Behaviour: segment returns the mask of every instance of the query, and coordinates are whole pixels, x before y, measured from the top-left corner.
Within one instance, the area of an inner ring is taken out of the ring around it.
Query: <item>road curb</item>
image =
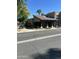
[[[50,29],[26,29],[26,31],[23,31],[19,32],[19,31],[16,33],[25,33],[30,32],[41,31],[50,30],[61,29],[59,28],[52,28]]]

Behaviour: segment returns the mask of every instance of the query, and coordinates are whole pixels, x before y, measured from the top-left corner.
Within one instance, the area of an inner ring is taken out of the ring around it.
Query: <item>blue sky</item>
[[[46,13],[45,14],[50,12],[55,11],[57,12],[61,10],[61,0],[27,0],[27,6],[30,13],[30,17],[32,17],[32,15],[35,15],[37,10],[40,9],[44,12],[42,13]]]

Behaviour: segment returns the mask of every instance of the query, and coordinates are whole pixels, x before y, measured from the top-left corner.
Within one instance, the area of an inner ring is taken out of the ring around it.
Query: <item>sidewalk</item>
[[[17,33],[19,33],[30,32],[39,31],[50,30],[59,29],[57,28],[52,27],[54,28],[49,28],[43,29],[45,28],[33,29],[24,29],[26,28],[21,29],[17,29]]]

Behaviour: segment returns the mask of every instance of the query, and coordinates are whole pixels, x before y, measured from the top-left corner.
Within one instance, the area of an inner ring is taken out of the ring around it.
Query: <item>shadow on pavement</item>
[[[42,54],[38,53],[37,54],[33,54],[32,57],[34,59],[61,59],[61,50],[57,48],[52,48],[48,49],[46,53]]]

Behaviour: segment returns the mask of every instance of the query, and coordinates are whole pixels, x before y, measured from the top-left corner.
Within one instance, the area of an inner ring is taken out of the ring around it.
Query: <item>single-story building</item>
[[[34,27],[37,28],[44,27],[42,28],[47,28],[47,25],[50,29],[52,26],[56,26],[58,24],[56,22],[59,20],[54,18],[49,18],[45,16],[34,16],[34,20],[33,24],[34,22]]]
[[[55,27],[60,27],[61,25],[61,14],[60,13],[56,15],[55,14],[57,13],[51,12],[53,13],[49,13],[45,15],[37,16],[33,15],[33,18],[29,19],[27,20],[29,21],[27,21],[25,26],[28,28],[41,28],[41,27],[45,28],[49,27],[47,28],[52,28],[52,26]]]

